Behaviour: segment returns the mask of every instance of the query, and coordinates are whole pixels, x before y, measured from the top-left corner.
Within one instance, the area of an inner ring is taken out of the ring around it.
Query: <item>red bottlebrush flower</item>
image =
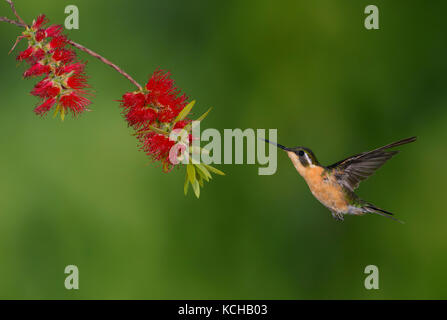
[[[50,27],[46,28],[45,32],[47,37],[54,37],[59,36],[63,29],[61,25],[51,25]]]
[[[49,44],[49,45],[51,49],[60,48],[64,47],[67,43],[67,40],[65,36],[57,36],[53,37]]]
[[[45,115],[54,105],[56,101],[56,99],[54,98],[50,98],[46,100],[45,100],[42,104],[35,108],[34,112],[39,115]]]
[[[34,20],[32,25],[31,28],[35,30],[37,30],[39,29],[48,22],[45,15],[41,14],[43,15],[40,15]]]
[[[157,116],[157,114],[155,110],[149,107],[134,107],[125,116],[128,123],[131,126],[138,130],[141,128],[146,128],[150,125],[156,120]]]
[[[70,62],[75,58],[75,54],[73,51],[66,49],[61,48],[57,48],[54,52],[52,57],[54,61],[59,61],[65,64],[66,63]]]
[[[67,38],[61,34],[63,28],[59,25],[52,25],[48,27],[43,26],[49,22],[44,15],[40,15],[33,22],[30,28],[27,28],[18,38],[14,47],[20,40],[24,38],[28,39],[28,48],[22,52],[17,57],[18,61],[25,61],[30,64],[30,68],[24,72],[24,77],[39,76],[45,76],[45,78],[35,85],[30,94],[39,97],[44,102],[34,109],[37,114],[44,114],[56,104],[56,110],[55,115],[60,114],[62,121],[69,110],[75,115],[81,113],[92,102],[83,96],[87,93],[83,89],[88,87],[84,73],[85,64],[76,60],[76,53],[72,50],[65,48],[68,42]]]
[[[175,165],[169,161],[169,154],[172,147],[176,144],[166,136],[157,132],[159,131],[150,126],[169,132],[175,129],[182,129],[191,121],[187,119],[183,119],[174,125],[173,122],[180,112],[187,105],[187,97],[184,95],[180,95],[180,90],[175,87],[174,82],[170,77],[170,74],[162,70],[156,70],[149,80],[144,89],[140,92],[131,92],[127,93],[122,96],[121,105],[125,118],[130,126],[134,128],[141,143],[141,149],[154,160],[162,163],[164,171],[168,171]]]
[[[31,93],[32,95],[37,96],[43,98],[51,98],[56,96],[60,93],[61,89],[59,86],[54,85],[53,81],[49,80],[45,78],[35,85],[35,86]]]
[[[86,81],[86,79],[83,75],[75,74],[67,79],[66,81],[66,85],[70,88],[75,89],[82,89],[88,87],[88,85]]]
[[[39,63],[36,63],[26,71],[25,72],[23,76],[25,77],[38,76],[44,75],[49,73],[51,71],[51,67],[48,65],[43,65]]]
[[[75,92],[70,93],[62,96],[59,100],[59,104],[65,109],[70,109],[74,115],[78,114],[86,110],[86,108],[91,102],[91,101]]]

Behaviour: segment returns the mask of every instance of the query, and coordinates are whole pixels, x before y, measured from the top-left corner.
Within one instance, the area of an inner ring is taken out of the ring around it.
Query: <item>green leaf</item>
[[[204,120],[209,113],[212,109],[212,107],[210,107],[204,114],[197,119],[196,120],[196,121],[200,121]]]
[[[65,117],[65,108],[62,108],[62,106],[60,112],[61,120],[64,121]]]
[[[53,116],[53,119],[57,117],[58,114],[61,109],[61,106],[58,104],[55,109]]]
[[[188,173],[186,173],[185,178],[184,188],[184,192],[185,196],[187,195],[189,187],[189,179],[188,175],[189,177]]]
[[[203,173],[201,172],[196,168],[196,172],[198,173],[198,177],[201,179],[203,179],[207,181],[208,182],[209,182],[209,178]]]
[[[200,186],[198,180],[194,180],[194,183],[192,183],[192,187],[197,198],[201,197],[200,196]]]
[[[174,124],[180,121],[181,121],[186,118],[186,117],[190,112],[196,102],[194,99],[193,101],[188,104],[188,105],[184,107],[182,111],[179,113],[174,122]]]
[[[195,168],[193,164],[187,164],[187,174],[189,178],[190,183],[191,181],[192,186],[194,186],[194,182],[196,182],[195,169]]]
[[[209,165],[205,164],[203,164],[208,170],[214,173],[219,175],[223,175],[224,177],[225,173]]]
[[[169,132],[166,131],[156,127],[150,126],[149,125],[150,130],[145,130],[136,132],[132,135],[136,136],[142,134],[148,133],[151,132],[155,132],[159,134],[162,134],[166,136],[169,136]]]
[[[161,134],[168,136],[169,136],[169,132],[166,131],[159,128],[153,126],[149,126],[150,129],[155,132]]]
[[[196,164],[196,169],[203,178],[208,182],[210,178],[212,178],[210,173],[209,172],[206,167],[201,164]]]
[[[203,178],[201,175],[199,179],[198,179],[200,187],[203,188],[204,184],[203,182]]]

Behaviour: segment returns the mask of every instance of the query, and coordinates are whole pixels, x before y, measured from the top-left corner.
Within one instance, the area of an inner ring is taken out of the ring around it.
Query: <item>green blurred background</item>
[[[278,140],[285,145],[310,146],[323,164],[331,164],[345,157],[413,135],[420,139],[414,144],[401,147],[402,152],[359,188],[358,195],[394,213],[407,224],[402,225],[378,216],[348,217],[342,224],[333,220],[329,211],[316,201],[283,152],[278,154],[278,171],[272,176],[258,176],[256,165],[220,165],[228,176],[216,178],[204,188],[200,200],[183,195],[184,169],[165,174],[137,149],[137,143],[120,114],[117,100],[126,91],[134,90],[133,85],[109,67],[82,53],[79,57],[89,60],[87,71],[95,93],[93,111],[75,120],[40,119],[31,112],[38,100],[29,94],[36,80],[22,80],[23,66],[16,67],[15,56],[7,53],[21,29],[0,22],[1,109],[0,114],[0,298],[123,299],[332,299],[447,298],[447,245],[445,203],[446,182],[447,94],[445,87],[447,45],[445,19],[447,4],[440,1],[234,1],[16,1],[17,10],[28,23],[39,13],[46,13],[53,23],[63,23],[65,5],[76,4],[80,11],[80,29],[67,32],[71,38],[111,59],[143,84],[157,66],[171,71],[178,86],[197,101],[197,114],[215,106],[201,128],[278,128]],[[364,7],[370,3],[380,7],[380,31],[364,29]],[[80,291],[64,289],[64,268],[73,263],[80,269]],[[371,263],[380,269],[380,291],[364,289],[364,268]],[[0,15],[12,16],[6,3],[0,3]]]

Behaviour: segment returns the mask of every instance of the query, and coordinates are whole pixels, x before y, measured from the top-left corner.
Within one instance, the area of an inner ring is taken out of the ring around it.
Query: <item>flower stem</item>
[[[25,24],[23,24],[15,20],[10,19],[6,17],[0,17],[0,21],[6,22],[20,27],[25,27]]]
[[[137,82],[128,74],[114,63],[95,52],[87,48],[82,45],[70,40],[67,43],[77,48],[82,51],[83,51],[92,56],[98,59],[105,64],[108,65],[114,69],[135,85],[140,91],[143,90],[142,86]]]
[[[68,42],[71,46],[75,47],[80,50],[85,52],[93,57],[98,59],[105,64],[111,67],[127,79],[133,84],[140,90],[144,88],[127,73],[115,64],[110,61],[99,54],[87,48],[80,44],[70,40]],[[13,20],[6,17],[0,17],[0,21],[15,25],[21,27],[25,28],[29,26],[23,21],[23,20],[17,13],[14,6],[12,0],[4,0],[10,4],[11,9],[18,20]]]
[[[19,16],[12,1],[13,0],[5,0],[10,6],[11,9],[18,20],[22,25],[26,25],[26,24],[23,19]]]

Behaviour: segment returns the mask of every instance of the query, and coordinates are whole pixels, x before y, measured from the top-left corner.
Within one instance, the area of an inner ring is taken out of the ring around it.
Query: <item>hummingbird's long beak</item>
[[[260,139],[266,142],[276,146],[277,147],[286,151],[290,151],[290,149],[282,145],[275,142],[272,142],[266,139]]]

